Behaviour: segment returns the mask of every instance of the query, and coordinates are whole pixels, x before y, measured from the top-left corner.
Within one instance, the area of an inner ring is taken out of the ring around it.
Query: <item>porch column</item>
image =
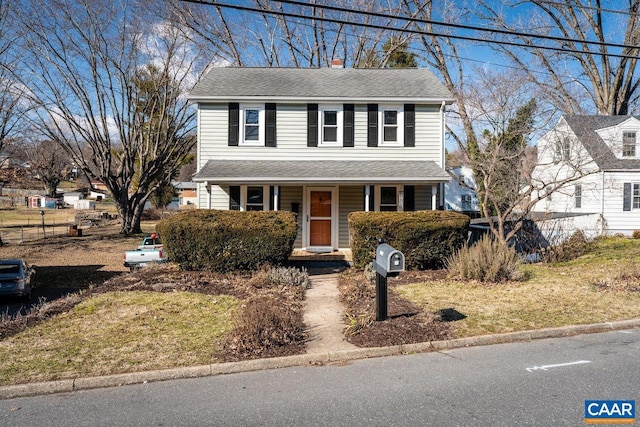
[[[279,186],[277,185],[274,186],[274,191],[272,204],[274,212],[279,210]]]
[[[372,186],[368,185],[365,185],[365,191],[364,210],[366,212],[370,211],[369,210],[370,203],[371,191]]]
[[[432,200],[431,202],[432,210],[436,210],[437,209],[438,185],[433,185],[432,188]]]
[[[211,210],[211,184],[208,182],[206,182],[207,201],[207,209]]]

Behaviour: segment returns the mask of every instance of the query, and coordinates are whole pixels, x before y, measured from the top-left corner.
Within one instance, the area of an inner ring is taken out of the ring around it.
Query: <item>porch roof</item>
[[[418,184],[434,184],[450,181],[450,176],[433,161],[415,161],[393,160],[387,161],[345,160],[288,160],[284,161],[262,160],[211,160],[193,177],[193,181],[220,184],[371,184],[379,183]]]

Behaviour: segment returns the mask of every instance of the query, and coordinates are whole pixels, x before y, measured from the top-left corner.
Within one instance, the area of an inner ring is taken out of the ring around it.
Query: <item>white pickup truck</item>
[[[168,259],[162,245],[160,240],[156,234],[152,234],[151,236],[144,238],[141,245],[137,249],[133,250],[125,251],[124,258],[124,266],[129,267],[131,272],[147,265],[167,262]]]

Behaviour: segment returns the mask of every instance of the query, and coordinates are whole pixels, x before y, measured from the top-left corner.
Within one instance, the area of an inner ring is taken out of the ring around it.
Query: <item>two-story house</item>
[[[640,118],[631,116],[605,116],[573,115],[561,117],[555,127],[538,142],[538,164],[533,173],[534,179],[553,187],[553,182],[569,178],[566,184],[536,204],[534,211],[554,218],[552,226],[566,237],[579,228],[589,236],[619,234],[630,235],[640,227]]]
[[[435,209],[443,204],[442,187],[451,178],[444,170],[445,107],[454,101],[447,88],[427,69],[391,69],[213,68],[191,92],[189,99],[197,104],[198,136],[197,154],[198,170],[193,179],[198,185],[197,207],[210,209],[263,210],[289,210],[297,213],[299,229],[295,247],[320,252],[349,247],[348,214],[353,211],[405,211]]]

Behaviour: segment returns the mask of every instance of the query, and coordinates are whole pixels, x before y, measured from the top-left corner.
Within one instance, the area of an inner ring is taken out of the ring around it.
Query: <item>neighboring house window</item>
[[[386,145],[404,145],[404,135],[403,131],[404,123],[404,111],[402,107],[388,107],[382,106],[380,109],[380,115],[379,119],[380,127],[380,131],[379,140],[383,146]]]
[[[472,199],[471,195],[461,195],[461,207],[463,211],[470,211],[472,208]]]
[[[243,105],[240,110],[242,128],[240,132],[241,136],[241,144],[248,145],[264,145],[264,141],[265,111],[264,106],[257,106],[253,105],[249,106]]]
[[[576,184],[574,190],[575,208],[581,208],[582,206],[582,185],[580,184]]]
[[[342,145],[343,112],[341,108],[336,106],[324,106],[319,108],[320,135],[319,137],[320,145],[333,146]]]
[[[556,143],[556,160],[570,160],[570,141],[568,137],[564,137],[557,140]]]
[[[396,186],[390,187],[386,187],[382,186],[384,187],[380,187],[380,200],[379,211],[398,211],[398,189]]]
[[[636,132],[623,132],[623,144],[622,153],[623,157],[636,157]]]
[[[634,183],[633,186],[633,206],[632,204],[633,209],[639,209],[640,207],[640,184],[638,183]]]

